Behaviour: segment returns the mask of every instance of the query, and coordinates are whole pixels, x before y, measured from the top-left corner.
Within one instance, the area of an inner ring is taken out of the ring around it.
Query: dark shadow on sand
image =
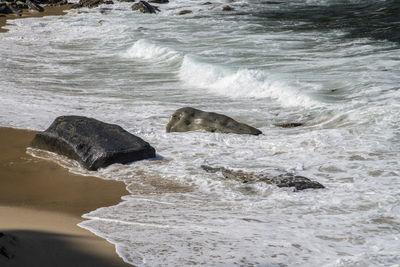
[[[75,241],[84,238],[76,235],[66,235],[56,234],[49,232],[20,230],[14,230],[10,231],[0,231],[0,266],[5,267],[27,267],[25,266],[36,267],[57,266],[62,267],[66,266],[93,267],[107,267],[114,266],[115,262],[111,262],[107,258],[91,253],[89,247],[78,247],[74,246],[77,242]]]

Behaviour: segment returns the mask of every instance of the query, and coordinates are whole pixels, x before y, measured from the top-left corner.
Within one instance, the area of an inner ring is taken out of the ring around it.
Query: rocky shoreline
[[[4,32],[5,30],[1,28],[6,25],[6,21],[10,19],[29,17],[35,17],[49,15],[60,15],[64,13],[56,14],[45,14],[47,9],[50,7],[58,7],[63,10],[81,8],[93,8],[103,4],[111,5],[115,3],[111,0],[81,0],[77,3],[69,3],[68,0],[0,0],[0,32]],[[143,13],[155,14],[162,11],[159,6],[153,4],[164,4],[169,3],[169,0],[150,0],[146,1],[142,0],[116,0],[122,2],[130,2],[134,4],[131,7],[132,11],[137,11]],[[228,5],[214,4],[210,2],[204,2],[203,6],[210,6],[210,9],[218,8],[222,11],[231,11],[235,10],[233,7]],[[193,13],[194,12],[190,10],[185,9],[177,11],[177,15],[184,15]]]
[[[38,5],[43,8],[42,12],[29,8],[28,5],[21,3],[20,8],[12,8],[16,12],[8,13],[7,14],[7,10],[9,10],[9,5],[15,2],[8,2],[9,4],[5,4],[4,0],[0,0],[0,5],[2,8],[2,12],[0,9],[0,33],[9,31],[3,28],[4,26],[9,25],[9,22],[16,19],[33,17],[56,16],[65,15],[67,10],[71,8],[72,4],[61,4],[57,5],[53,4],[43,5]],[[20,4],[17,0],[14,4]]]
[[[21,16],[24,11],[27,10],[32,11],[43,12],[44,10],[44,6],[57,6],[64,5],[68,4],[67,0],[1,0],[0,3],[0,14],[6,15],[11,14],[13,14],[17,16]]]
[[[120,163],[124,164],[156,157],[155,148],[141,138],[130,133],[117,125],[105,123],[92,118],[80,116],[62,116],[55,119],[47,130],[37,133],[31,142],[29,147],[50,151],[68,157],[77,161],[85,168],[89,170],[96,170],[115,163]],[[185,107],[177,110],[170,116],[170,120],[166,127],[166,133],[176,132],[180,134],[190,131],[207,131],[213,133],[259,135],[263,133],[259,130],[246,124],[237,121],[225,115],[211,112],[207,112],[190,107]],[[204,165],[200,168],[209,173],[221,173],[225,179],[247,184],[260,182],[275,185],[279,187],[292,187],[297,191],[307,189],[317,189],[326,188],[321,184],[305,177],[289,173],[283,173],[279,175],[275,175],[260,173],[252,173],[232,170],[225,167],[214,167]]]

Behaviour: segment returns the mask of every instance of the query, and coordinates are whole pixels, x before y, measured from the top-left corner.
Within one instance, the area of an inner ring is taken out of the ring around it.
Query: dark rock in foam
[[[264,174],[247,173],[242,171],[235,171],[221,167],[211,167],[206,165],[202,165],[201,168],[207,172],[211,173],[215,173],[220,172],[227,179],[234,180],[239,182],[248,184],[250,183],[263,182],[269,184],[273,184],[279,187],[293,187],[297,190],[311,189],[315,189],[324,188],[323,185],[315,181],[313,181],[305,177],[288,173],[276,176]]]
[[[160,12],[160,9],[156,6],[152,5],[145,1],[139,1],[139,2],[132,5],[131,8],[131,9],[135,11],[136,10],[140,11],[142,13],[146,13],[155,14],[158,12]]]
[[[142,139],[136,136],[131,134],[119,126],[102,122],[95,119],[79,116],[60,116],[54,121],[47,130],[37,133],[30,145],[30,147],[51,151],[68,157],[78,161],[86,168],[90,170],[96,170],[114,163],[127,163],[144,159],[155,157],[155,149]]]
[[[224,6],[222,8],[223,11],[233,11],[234,9],[234,8],[228,5]]]
[[[238,122],[235,120],[225,115],[211,112],[206,112],[196,109],[189,107],[185,107],[175,111],[171,117],[166,129],[167,132],[183,132],[199,130],[204,130],[212,132],[225,133],[245,134],[258,135],[262,133],[261,131],[253,127],[243,123]]]
[[[149,0],[148,2],[150,3],[163,4],[169,3],[169,0]]]
[[[193,11],[191,10],[182,10],[178,12],[178,15],[184,15],[193,13]]]
[[[297,127],[304,126],[304,123],[299,123],[296,122],[292,123],[284,123],[274,124],[275,126],[285,128],[293,128]]]

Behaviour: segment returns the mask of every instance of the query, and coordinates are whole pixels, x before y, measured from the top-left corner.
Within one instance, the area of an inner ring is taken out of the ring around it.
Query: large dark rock
[[[16,14],[16,15],[20,14],[26,9],[42,12],[44,11],[44,8],[41,6],[42,4],[47,5],[47,0],[11,0],[3,1],[5,0],[0,0],[0,13],[7,14]]]
[[[152,5],[145,1],[142,1],[142,0],[137,3],[133,4],[131,7],[131,9],[135,11],[139,11],[142,13],[152,13],[157,14],[155,13],[160,12],[160,9],[156,6]]]
[[[61,116],[56,119],[47,130],[37,133],[30,145],[30,147],[51,151],[79,161],[84,167],[90,170],[96,170],[114,163],[127,163],[139,160],[155,157],[155,149],[142,139],[129,133],[119,126],[113,124],[109,124],[90,118],[79,116]]]
[[[0,14],[10,14],[14,12],[10,9],[10,8],[6,3],[0,3]]]
[[[185,107],[175,111],[171,117],[169,122],[166,127],[166,132],[183,132],[199,130],[204,130],[212,132],[225,133],[248,134],[254,135],[258,135],[262,133],[261,131],[255,128],[243,123],[238,122],[231,118],[227,116],[221,114],[210,112],[206,112],[196,109],[189,107]]]
[[[292,174],[288,173],[276,176],[263,174],[248,173],[241,171],[235,171],[221,167],[211,167],[206,165],[202,165],[201,168],[207,172],[214,173],[221,172],[224,178],[238,181],[242,183],[250,183],[263,182],[269,184],[274,184],[279,187],[293,187],[297,190],[325,188],[323,185],[315,181],[313,181],[305,177]]]
[[[8,2],[0,3],[0,13],[3,14],[14,14],[19,16],[23,11],[23,9],[27,9],[29,7],[24,3],[18,3],[15,1],[11,2]]]

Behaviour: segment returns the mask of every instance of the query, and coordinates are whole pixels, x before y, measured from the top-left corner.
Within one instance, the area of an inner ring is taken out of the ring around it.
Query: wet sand
[[[26,148],[36,132],[6,128],[0,128],[0,256],[0,266],[128,266],[132,266],[123,262],[121,258],[116,254],[114,246],[103,239],[86,230],[79,228],[76,224],[82,221],[81,215],[98,208],[118,204],[121,200],[121,196],[128,194],[123,183],[115,181],[108,181],[93,177],[80,176],[70,173],[65,169],[53,162],[34,158],[26,153]]]

